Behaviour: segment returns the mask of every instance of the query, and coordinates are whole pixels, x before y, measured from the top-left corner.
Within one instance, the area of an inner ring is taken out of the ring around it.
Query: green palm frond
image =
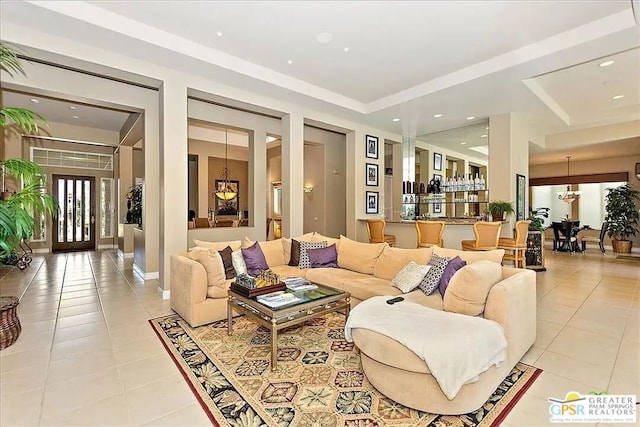
[[[25,74],[20,62],[17,52],[17,48],[2,42],[0,42],[0,69],[6,71],[9,75],[13,76],[15,74]]]
[[[43,168],[35,163],[21,158],[14,158],[0,161],[0,167],[4,167],[5,173],[25,182],[30,182],[36,180],[41,181],[46,178],[46,174]]]
[[[11,107],[5,107],[0,109],[0,127],[3,128],[10,122],[14,123],[27,133],[35,133],[39,130],[38,121],[47,126],[47,120],[38,113],[25,108]]]

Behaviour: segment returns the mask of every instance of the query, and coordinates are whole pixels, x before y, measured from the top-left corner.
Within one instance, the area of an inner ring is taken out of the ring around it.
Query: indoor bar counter
[[[432,218],[433,221],[444,221],[446,225],[443,233],[444,248],[461,249],[461,240],[474,240],[475,236],[473,228],[473,224],[478,221],[470,218],[460,218],[456,219],[450,218]],[[390,220],[386,221],[385,234],[394,235],[396,240],[395,247],[402,248],[417,248],[417,233],[414,220]],[[511,237],[512,233],[508,222],[506,220],[501,228],[500,237]],[[366,219],[358,219],[364,228],[364,232],[366,237]]]

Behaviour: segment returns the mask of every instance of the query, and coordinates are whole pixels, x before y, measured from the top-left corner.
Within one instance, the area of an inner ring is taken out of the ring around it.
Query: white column
[[[119,179],[118,222],[120,223],[125,222],[127,209],[126,202],[126,196],[129,189],[133,184],[133,151],[132,147],[126,146],[120,146],[118,153],[118,173]]]
[[[209,200],[213,197],[208,191],[209,173],[209,157],[205,154],[198,154],[198,210],[197,217],[208,217]]]
[[[188,148],[187,115],[187,88],[179,81],[167,80],[160,90],[161,103],[161,130],[160,147],[162,158],[160,165],[161,200],[160,207],[160,285],[159,290],[163,292],[163,297],[168,297],[168,292],[170,285],[170,255],[187,249],[188,174],[187,167]]]
[[[289,114],[282,118],[282,193],[283,198],[282,202],[283,214],[283,236],[290,237],[301,235],[303,232],[303,211],[304,207],[303,190],[304,168],[304,118],[298,114]]]
[[[255,227],[260,237],[259,240],[263,241],[267,239],[266,232],[266,210],[262,207],[267,206],[267,202],[269,194],[265,191],[264,179],[267,175],[267,159],[266,154],[267,150],[266,143],[267,132],[265,128],[257,127],[250,134],[250,146],[254,147],[249,152],[249,170],[248,181],[252,183],[250,187],[252,192],[248,196],[248,209],[250,217],[250,224]],[[269,190],[272,186],[268,183]]]

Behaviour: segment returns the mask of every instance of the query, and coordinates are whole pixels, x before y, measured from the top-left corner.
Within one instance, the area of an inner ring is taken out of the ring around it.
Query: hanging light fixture
[[[570,179],[569,164],[571,156],[566,156],[567,160],[567,186],[565,191],[557,193],[558,199],[563,201],[568,204],[571,204],[581,196],[581,191],[572,191],[570,188]]]
[[[213,194],[216,197],[221,200],[227,201],[232,200],[237,197],[237,191],[234,191],[229,180],[228,157],[228,131],[229,130],[225,129],[225,165],[221,171],[220,178],[221,176],[222,186],[219,186]]]

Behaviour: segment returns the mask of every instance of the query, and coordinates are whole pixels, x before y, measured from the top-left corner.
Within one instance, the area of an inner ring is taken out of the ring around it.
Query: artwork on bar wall
[[[366,185],[369,186],[378,186],[379,184],[379,168],[378,164],[366,163]]]
[[[229,190],[236,193],[236,197],[230,200],[222,200],[214,195],[215,205],[215,209],[216,215],[238,215],[239,191],[239,180],[229,180]],[[224,191],[225,180],[215,180],[215,189],[214,193],[218,191]]]
[[[366,214],[379,214],[379,192],[367,191],[366,194]]]
[[[516,220],[525,220],[525,208],[526,186],[526,178],[524,175],[516,174]]]
[[[369,135],[366,135],[366,139],[365,143],[366,147],[366,157],[368,158],[377,159],[379,158],[378,151],[378,144],[379,142],[378,137],[373,136]]]
[[[440,203],[436,203],[432,206],[434,206],[433,212],[436,213],[442,213],[442,204]]]
[[[434,170],[441,171],[442,171],[442,154],[438,153],[434,153]]]

